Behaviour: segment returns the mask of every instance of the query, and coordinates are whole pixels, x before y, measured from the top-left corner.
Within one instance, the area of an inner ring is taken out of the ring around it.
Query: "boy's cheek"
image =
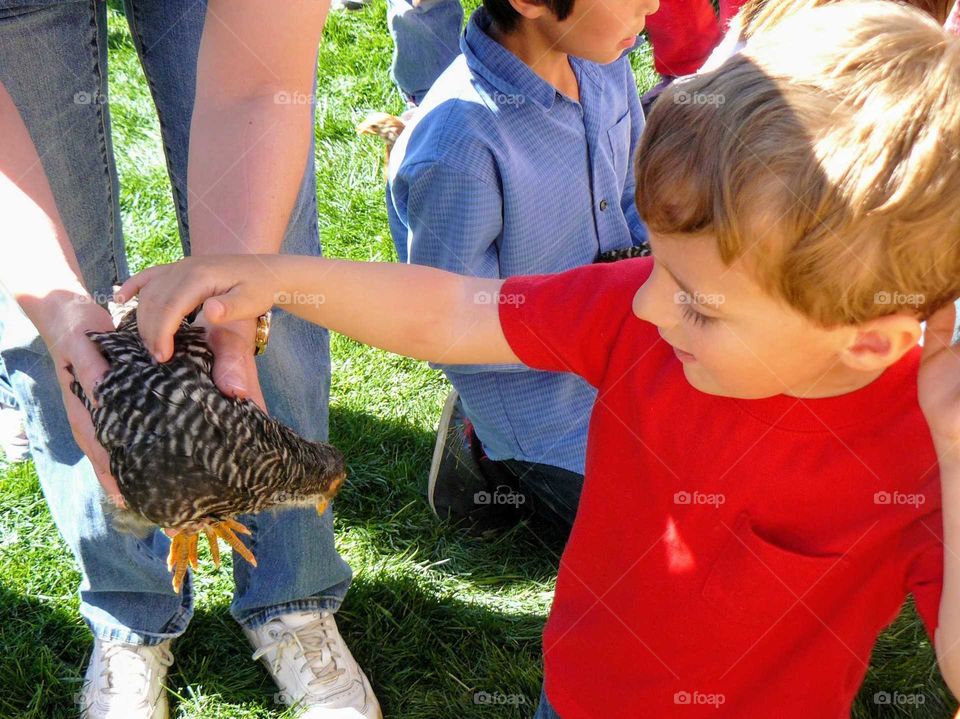
[[[702,363],[698,362],[683,364],[683,371],[685,379],[692,388],[706,394],[718,396],[736,396],[736,390],[729,385],[729,378],[719,377],[708,370]]]
[[[708,394],[745,399],[753,399],[779,393],[776,387],[780,385],[767,367],[753,357],[741,355],[731,348],[724,349],[719,347],[706,350],[700,345],[696,361],[684,364],[683,368],[686,379],[695,389]]]

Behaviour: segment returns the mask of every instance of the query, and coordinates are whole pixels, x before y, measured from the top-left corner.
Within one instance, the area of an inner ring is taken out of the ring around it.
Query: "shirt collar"
[[[461,41],[461,48],[470,69],[502,92],[519,95],[535,102],[547,111],[552,107],[558,94],[556,88],[536,74],[531,68],[489,35],[491,19],[484,8],[480,7],[471,16]],[[593,64],[571,56],[571,63],[580,80],[588,78],[598,85],[602,84],[600,74]]]

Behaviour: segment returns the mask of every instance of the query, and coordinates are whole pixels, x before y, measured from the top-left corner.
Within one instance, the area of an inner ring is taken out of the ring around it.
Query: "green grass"
[[[338,617],[350,647],[372,680],[388,718],[447,719],[532,716],[541,681],[540,634],[550,604],[561,545],[558,538],[521,527],[494,541],[478,541],[434,520],[418,489],[428,466],[435,422],[448,387],[441,375],[426,366],[333,337],[332,439],[349,458],[351,483],[337,501],[337,545],[357,575]],[[78,573],[49,516],[31,463],[0,468],[0,717],[70,717],[92,641],[77,612]],[[319,59],[321,105],[316,123],[320,227],[326,254],[357,259],[394,259],[384,208],[380,144],[354,135],[353,126],[370,110],[401,111],[402,105],[387,76],[391,44],[386,32],[384,3],[380,0],[356,14],[334,14],[327,25]],[[122,189],[123,220],[132,270],[179,257],[179,240],[153,110],[122,14],[110,9],[111,108]],[[228,611],[232,590],[229,561],[215,574],[206,557],[197,581],[197,612],[188,632],[175,645],[176,662],[170,676],[176,717],[243,718],[284,716],[267,675],[249,659],[250,649]],[[856,717],[943,717],[955,706],[941,682],[930,645],[910,606],[878,643],[856,713]],[[878,691],[922,696],[922,705],[878,706],[872,697]],[[634,58],[639,85],[645,89],[656,81],[647,52]],[[474,692],[513,694],[519,705],[477,705]]]

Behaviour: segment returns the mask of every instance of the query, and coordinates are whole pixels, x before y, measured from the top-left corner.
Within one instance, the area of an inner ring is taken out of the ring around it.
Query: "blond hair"
[[[797,13],[750,40],[742,51],[716,70],[674,84],[663,93],[650,116],[636,158],[637,206],[652,232],[668,235],[712,235],[725,264],[745,256],[762,287],[821,325],[854,324],[897,311],[908,311],[923,319],[960,294],[960,43],[920,11],[884,0],[844,0]]]
[[[821,6],[829,3],[834,0],[746,0],[737,16],[736,27],[742,40],[747,40],[758,32],[769,29],[789,16],[801,10]],[[945,23],[956,0],[904,0],[905,4],[911,5],[929,14],[941,25]]]

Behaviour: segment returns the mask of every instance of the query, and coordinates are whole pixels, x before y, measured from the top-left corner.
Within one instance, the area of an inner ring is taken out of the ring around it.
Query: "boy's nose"
[[[669,293],[663,288],[658,288],[652,275],[635,293],[632,304],[632,312],[639,318],[657,326],[662,329],[668,329],[676,325],[680,321],[676,303],[671,301]]]

